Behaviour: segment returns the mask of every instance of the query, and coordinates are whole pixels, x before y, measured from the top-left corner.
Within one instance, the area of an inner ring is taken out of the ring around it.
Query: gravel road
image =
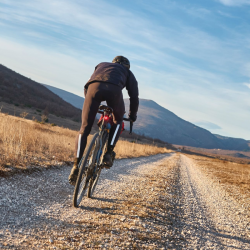
[[[7,249],[163,249],[250,249],[250,219],[249,212],[224,191],[220,184],[207,176],[205,172],[195,164],[193,160],[184,155],[174,154],[167,154],[131,159],[118,160],[110,170],[103,170],[96,191],[95,199],[84,199],[79,209],[75,209],[71,206],[72,201],[73,187],[66,182],[70,171],[69,167],[54,168],[30,174],[21,174],[8,178],[0,178],[0,249]]]
[[[0,178],[0,212],[1,216],[0,223],[0,248],[3,249],[57,249],[53,244],[56,238],[65,243],[66,250],[70,248],[75,249],[75,236],[80,235],[81,230],[78,226],[83,218],[88,220],[84,227],[92,224],[94,220],[98,220],[95,214],[95,210],[98,209],[97,214],[109,214],[112,209],[113,203],[120,198],[126,199],[124,195],[126,189],[131,188],[133,182],[139,174],[140,170],[144,168],[148,169],[158,165],[161,160],[170,156],[167,154],[131,159],[117,160],[113,167],[109,170],[103,170],[96,190],[96,194],[97,199],[84,199],[79,210],[72,207],[72,196],[74,188],[67,181],[70,170],[70,167],[64,167],[46,170],[28,175],[24,174],[16,175],[11,178]],[[80,246],[85,247],[84,242],[80,241]]]
[[[193,160],[181,154],[176,163],[176,167],[172,169],[171,177],[172,183],[172,188],[171,192],[173,196],[171,204],[175,207],[174,212],[174,226],[172,229],[175,233],[175,239],[172,246],[177,249],[250,249],[250,213],[246,210],[238,203],[221,187],[219,182],[209,178],[206,173],[202,172],[200,168],[195,164]]]

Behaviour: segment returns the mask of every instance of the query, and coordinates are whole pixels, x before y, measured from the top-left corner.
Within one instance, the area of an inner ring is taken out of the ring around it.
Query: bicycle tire
[[[94,180],[91,178],[88,189],[87,196],[88,198],[92,198],[93,193],[94,193],[98,180],[101,172],[101,168],[99,168],[97,172],[97,174]]]
[[[88,189],[87,196],[88,198],[92,198],[92,196],[95,190],[99,177],[101,173],[102,168],[99,165],[98,168],[96,172],[96,176],[94,180],[93,179],[94,176],[92,176],[92,177],[89,184]],[[109,134],[107,133],[105,133],[103,137],[104,138],[103,141],[102,152],[103,150],[101,157],[103,157],[106,151],[107,146],[108,142],[108,138]]]
[[[83,197],[87,189],[89,183],[90,177],[85,173],[86,167],[89,157],[92,154],[90,153],[94,153],[95,147],[96,146],[95,143],[96,142],[99,135],[99,133],[95,133],[88,147],[86,152],[83,157],[80,163],[80,167],[78,176],[75,187],[73,197],[73,206],[77,208],[80,204]]]

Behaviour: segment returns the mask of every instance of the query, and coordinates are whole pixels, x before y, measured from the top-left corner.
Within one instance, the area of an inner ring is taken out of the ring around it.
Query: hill
[[[67,117],[71,118],[75,120],[80,120],[81,114],[81,110],[77,108],[60,97],[41,84],[34,81],[15,72],[0,64],[0,101],[14,104],[17,106],[35,107],[36,108],[42,110],[46,113],[51,113],[58,116]]]

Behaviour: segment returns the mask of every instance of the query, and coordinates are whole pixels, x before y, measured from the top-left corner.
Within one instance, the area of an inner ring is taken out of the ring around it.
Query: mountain
[[[215,135],[207,130],[202,128],[182,119],[176,115],[172,112],[162,107],[155,102],[151,100],[140,99],[140,104],[138,114],[138,120],[134,126],[136,132],[141,133],[154,138],[158,138],[169,143],[174,144],[182,145],[205,148],[215,148],[235,150],[249,150],[249,142],[243,139],[232,138]],[[127,110],[129,106],[129,100],[125,98],[125,103]]]
[[[81,117],[81,110],[68,102],[67,102],[62,98],[57,95],[41,84],[34,81],[15,72],[0,64],[0,101],[16,104],[14,105],[18,106],[22,106],[33,107],[42,110],[46,111],[46,113],[51,113],[57,115],[57,116],[68,117],[79,121]]]
[[[225,149],[231,149],[233,148],[235,150],[247,150],[249,149],[250,141],[239,138],[235,138],[227,137],[219,135],[214,134],[214,136],[218,138],[220,141],[225,147]]]
[[[162,107],[152,100],[140,99],[140,102],[137,121],[134,124],[134,131],[137,133],[154,138],[160,139],[169,143],[173,144],[197,147],[206,148],[216,148],[234,150],[249,150],[249,141],[242,139],[233,138],[216,135],[213,134],[207,130],[202,128],[182,119],[170,111]],[[46,85],[49,89],[60,96],[60,97],[69,102],[76,107],[81,107],[84,100],[84,98],[78,96],[63,90]],[[127,113],[129,109],[129,99],[124,99]]]
[[[84,100],[84,98],[74,94],[68,92],[61,89],[44,84],[43,84],[44,86],[54,93],[60,97],[64,100],[72,105],[77,108],[82,109]],[[83,94],[83,89],[82,92]]]

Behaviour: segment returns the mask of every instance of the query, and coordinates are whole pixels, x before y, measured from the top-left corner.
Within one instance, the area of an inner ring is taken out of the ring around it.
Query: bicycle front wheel
[[[97,132],[93,137],[82,159],[81,159],[79,172],[74,191],[73,198],[73,206],[78,208],[83,197],[87,190],[88,186],[91,176],[91,171],[89,171],[92,165],[95,164],[95,151],[99,149],[95,147],[98,142],[98,138],[99,134]]]
[[[91,198],[95,190],[99,177],[101,173],[102,168],[101,166],[103,159],[103,157],[106,152],[108,144],[108,138],[109,134],[106,132],[105,132],[102,139],[102,156],[101,154],[99,163],[100,164],[96,170],[96,171],[91,178],[88,189],[87,196],[89,198]]]

